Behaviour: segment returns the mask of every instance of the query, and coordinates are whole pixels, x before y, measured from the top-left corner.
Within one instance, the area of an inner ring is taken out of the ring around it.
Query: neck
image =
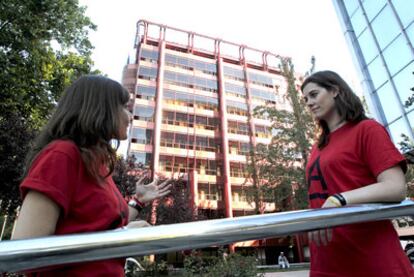
[[[332,132],[343,126],[346,122],[346,120],[344,119],[341,119],[337,120],[331,123],[328,123],[328,127],[330,131],[331,132]]]

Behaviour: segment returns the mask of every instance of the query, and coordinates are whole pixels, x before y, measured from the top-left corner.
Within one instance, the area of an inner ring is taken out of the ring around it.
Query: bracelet
[[[143,211],[142,210],[145,206],[145,204],[138,200],[139,199],[135,196],[134,196],[128,201],[128,205],[133,208],[137,210],[139,212]]]
[[[341,206],[345,206],[347,203],[346,199],[344,197],[341,193],[337,193],[333,195],[331,195],[335,198],[340,201]]]
[[[333,204],[337,207],[341,207],[341,204],[337,198],[331,196],[327,198],[327,201],[331,202]]]

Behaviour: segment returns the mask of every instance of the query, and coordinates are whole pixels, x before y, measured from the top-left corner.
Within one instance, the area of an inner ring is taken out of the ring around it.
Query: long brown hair
[[[357,123],[367,118],[361,101],[346,82],[336,73],[332,71],[319,71],[306,78],[301,87],[302,92],[306,85],[310,83],[314,83],[330,92],[338,92],[338,93],[334,100],[335,102],[335,107],[341,119],[345,121]],[[321,130],[318,139],[318,147],[321,149],[328,144],[329,133],[330,133],[327,123],[323,120],[319,120],[318,124]]]
[[[60,139],[73,141],[79,149],[86,169],[89,175],[94,178],[100,183],[113,172],[116,156],[116,151],[111,145],[111,140],[114,138],[119,146],[118,134],[120,123],[120,117],[123,107],[129,101],[129,93],[118,82],[102,76],[94,75],[87,75],[80,78],[67,88],[60,100],[55,111],[46,125],[37,137],[31,150],[28,154],[26,160],[26,175],[36,157],[52,141]],[[109,171],[106,176],[102,176],[101,170],[102,166],[106,166]]]

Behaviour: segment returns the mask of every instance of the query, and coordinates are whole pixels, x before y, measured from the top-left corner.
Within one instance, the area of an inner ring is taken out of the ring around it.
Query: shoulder
[[[389,135],[385,127],[374,119],[367,119],[359,122],[354,125],[353,127],[355,131],[363,136],[368,136],[375,135],[373,136],[380,135],[385,135],[388,137]]]
[[[357,123],[356,126],[360,127],[361,128],[385,128],[379,122],[373,119],[366,119]]]
[[[80,158],[80,151],[76,144],[73,141],[69,140],[54,140],[46,146],[43,150],[41,154],[42,154],[46,156],[58,154],[56,155],[63,155],[68,157],[73,160],[76,160]]]

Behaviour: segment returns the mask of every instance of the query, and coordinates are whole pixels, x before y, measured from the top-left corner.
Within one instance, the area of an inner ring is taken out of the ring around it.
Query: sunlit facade
[[[373,116],[387,127],[395,143],[400,142],[402,132],[413,139],[414,115],[414,105],[410,107],[405,107],[405,102],[413,92],[409,89],[414,87],[414,51],[413,47],[414,39],[414,1],[402,0],[333,0],[336,9],[343,27],[344,33],[352,51],[355,62],[359,70],[364,90],[365,97]]]
[[[274,54],[203,35],[145,21],[139,21],[137,25],[136,55],[124,68],[123,83],[130,91],[133,101],[133,122],[129,137],[128,154],[135,156],[138,162],[145,164],[156,172],[169,176],[186,175],[194,204],[199,213],[211,218],[229,217],[255,214],[255,203],[247,200],[244,188],[252,185],[254,181],[246,174],[250,150],[258,143],[270,144],[271,136],[268,130],[271,121],[253,115],[253,109],[257,106],[270,105],[289,110],[290,106],[285,97],[287,83],[279,69],[280,57]],[[262,209],[266,212],[276,211],[274,203],[267,203]],[[242,245],[249,246],[248,241]]]

